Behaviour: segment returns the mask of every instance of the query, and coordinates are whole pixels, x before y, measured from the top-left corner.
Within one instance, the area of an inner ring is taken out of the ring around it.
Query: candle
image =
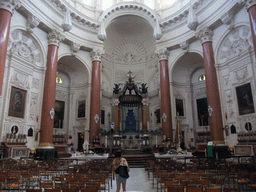
[[[156,137],[156,148],[158,146],[157,143],[157,134]]]
[[[107,134],[105,137],[105,146],[107,149]]]

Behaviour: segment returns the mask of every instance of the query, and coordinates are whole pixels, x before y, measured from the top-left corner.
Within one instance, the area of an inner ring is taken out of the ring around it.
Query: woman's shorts
[[[118,175],[120,174],[116,174],[116,183],[126,183],[126,181],[127,179],[120,176]]]

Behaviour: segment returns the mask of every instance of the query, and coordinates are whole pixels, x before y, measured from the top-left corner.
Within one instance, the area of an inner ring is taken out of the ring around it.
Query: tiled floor
[[[127,192],[155,192],[157,191],[156,188],[152,188],[152,176],[150,180],[149,179],[147,175],[147,173],[144,168],[131,168],[130,173],[129,171],[130,176],[128,180],[127,181]],[[116,183],[117,182],[113,181],[113,186],[110,192],[116,192]],[[119,191],[122,192],[122,189]]]

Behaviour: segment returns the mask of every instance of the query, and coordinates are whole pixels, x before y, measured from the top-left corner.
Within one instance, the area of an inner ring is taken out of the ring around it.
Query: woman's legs
[[[117,185],[116,192],[119,192],[121,187],[121,183],[116,183]]]
[[[126,190],[126,183],[122,183],[122,186],[123,192],[127,191]]]

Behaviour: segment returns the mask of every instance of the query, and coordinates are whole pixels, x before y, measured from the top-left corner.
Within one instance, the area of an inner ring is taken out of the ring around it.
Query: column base
[[[46,160],[57,159],[58,157],[58,150],[56,149],[38,148],[37,150],[36,148],[36,153],[34,157],[35,160]]]

